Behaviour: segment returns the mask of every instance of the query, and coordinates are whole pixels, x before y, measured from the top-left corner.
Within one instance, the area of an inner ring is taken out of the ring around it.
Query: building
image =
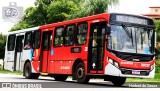
[[[154,19],[160,19],[160,6],[152,6],[154,7],[149,7],[150,9],[150,13],[146,14],[141,14],[144,16],[150,17]]]

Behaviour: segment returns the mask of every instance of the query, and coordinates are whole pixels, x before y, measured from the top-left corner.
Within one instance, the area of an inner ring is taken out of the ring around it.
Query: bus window
[[[87,23],[82,23],[78,25],[77,36],[77,44],[80,45],[85,44],[86,43],[87,31]]]
[[[8,51],[13,51],[15,46],[15,37],[17,36],[13,35],[9,35],[8,40],[8,44],[7,46],[8,48],[7,47]]]
[[[66,31],[65,40],[65,44],[66,46],[70,46],[74,44],[74,37],[75,25],[70,25],[72,26],[67,26]]]
[[[25,49],[30,49],[32,46],[31,47],[32,43],[32,32],[27,32],[25,35],[25,36],[24,49],[27,50]]]
[[[62,46],[63,44],[63,36],[64,28],[62,27],[60,27],[56,29],[55,32],[54,45],[55,46]]]
[[[36,49],[40,47],[40,41],[41,35],[41,31],[35,31],[34,34],[34,41],[33,45],[34,49]]]

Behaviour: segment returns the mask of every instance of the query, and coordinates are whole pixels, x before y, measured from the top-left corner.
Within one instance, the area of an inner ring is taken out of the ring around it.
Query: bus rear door
[[[46,31],[44,32],[43,33],[42,38],[42,42],[41,46],[42,44],[41,49],[42,50],[41,53],[40,63],[41,61],[40,65],[40,69],[41,67],[40,71],[43,73],[47,73],[48,69],[47,71],[49,60],[50,62],[50,51],[51,47],[52,35],[52,31]]]
[[[16,39],[16,44],[15,51],[14,64],[14,71],[20,71],[21,69],[22,55],[22,51],[24,39],[24,35],[18,35]]]

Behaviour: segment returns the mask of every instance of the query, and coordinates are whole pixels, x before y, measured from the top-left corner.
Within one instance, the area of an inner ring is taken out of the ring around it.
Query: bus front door
[[[96,23],[92,23],[90,26],[90,35],[89,48],[88,46],[89,50],[88,55],[89,55],[88,62],[88,71],[89,73],[93,73],[97,74],[99,73],[103,73],[103,65],[104,49],[104,44],[105,32],[105,28],[106,22],[100,22]]]
[[[51,48],[52,35],[52,31],[45,31],[47,32],[43,32],[42,38],[42,42],[41,46],[42,44],[41,48],[42,46],[41,51],[42,49],[40,60],[40,72],[45,73],[47,72],[48,65],[48,61],[50,61],[50,48],[51,50],[50,46]]]
[[[16,41],[15,53],[14,60],[14,71],[21,71],[21,67],[22,57],[22,51],[23,45],[24,35],[19,35],[21,36],[17,36]]]

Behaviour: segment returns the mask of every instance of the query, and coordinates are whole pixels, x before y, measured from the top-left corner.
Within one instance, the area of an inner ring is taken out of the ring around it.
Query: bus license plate
[[[136,75],[140,74],[140,71],[136,70],[132,70],[132,74],[136,74]]]

